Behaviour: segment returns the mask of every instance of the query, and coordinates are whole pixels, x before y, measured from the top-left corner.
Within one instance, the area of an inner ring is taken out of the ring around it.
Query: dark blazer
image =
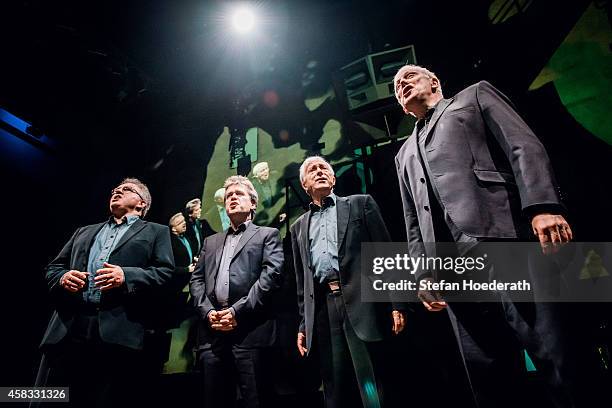
[[[439,102],[428,125],[425,143],[425,158],[431,181],[439,193],[441,202],[456,227],[466,235],[480,239],[521,237],[521,229],[525,227],[524,214],[539,206],[561,206],[548,156],[542,144],[513,108],[508,98],[486,81],[468,87],[450,99],[444,99]],[[422,242],[435,242],[428,204],[427,185],[419,158],[415,125],[412,136],[408,138],[395,158],[402,199],[410,253],[414,256],[423,251]]]
[[[201,249],[201,244],[206,237],[211,235],[215,233],[208,221],[204,219],[199,220],[199,225],[194,221],[192,221],[188,214],[185,211],[183,214],[186,221],[186,227],[185,236],[190,244],[195,257]],[[198,244],[198,236],[199,238],[199,244]]]
[[[199,339],[200,348],[206,347],[218,341],[227,341],[245,347],[260,347],[272,345],[276,339],[275,322],[271,318],[270,311],[267,307],[274,292],[280,288],[282,281],[282,272],[284,257],[278,229],[258,226],[250,222],[236,246],[230,265],[229,305],[233,307],[238,325],[234,331],[227,333],[218,332],[209,327],[207,315],[211,310],[219,310],[220,306],[215,295],[215,284],[220,265],[225,239],[227,232],[221,232],[206,238],[190,283],[190,290],[200,318]]]
[[[359,338],[364,341],[378,341],[383,339],[383,333],[391,331],[391,310],[388,304],[380,303],[361,303],[361,242],[389,242],[390,238],[378,206],[370,195],[354,195],[346,197],[337,196],[336,205],[338,233],[338,253],[340,285],[349,321]],[[294,259],[298,300],[298,308],[301,319],[299,331],[305,333],[307,350],[311,350],[315,314],[314,273],[311,262],[309,240],[310,210],[295,221],[290,229]]]
[[[171,234],[171,244],[175,262],[175,269],[181,274],[188,274],[188,267],[193,261],[189,256],[189,252],[183,243],[175,234]],[[196,257],[197,252],[192,254]],[[185,284],[189,283],[187,281]]]
[[[104,342],[116,344],[135,349],[142,349],[145,329],[153,318],[149,313],[150,295],[156,290],[163,288],[171,278],[174,270],[174,261],[171,249],[169,227],[138,219],[125,233],[111,254],[108,262],[122,267],[125,275],[125,283],[121,287],[102,292],[98,316],[100,336]],[[79,228],[54,260],[47,266],[46,279],[49,291],[56,307],[40,346],[55,344],[62,340],[70,330],[76,311],[84,304],[82,291],[74,293],[68,292],[59,285],[60,278],[71,269],[86,271],[89,253],[96,235],[105,223],[102,223]]]

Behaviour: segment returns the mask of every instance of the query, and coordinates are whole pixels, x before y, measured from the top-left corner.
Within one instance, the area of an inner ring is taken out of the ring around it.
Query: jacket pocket
[[[512,174],[506,172],[502,172],[495,170],[487,170],[473,169],[475,175],[480,181],[492,183],[500,183],[504,184],[517,185]]]

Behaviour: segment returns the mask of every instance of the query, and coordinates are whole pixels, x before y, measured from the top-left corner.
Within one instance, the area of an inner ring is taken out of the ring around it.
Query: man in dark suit
[[[436,256],[425,243],[442,242],[459,242],[466,252],[477,253],[480,241],[531,241],[536,236],[546,251],[572,239],[572,231],[564,216],[547,153],[538,139],[512,107],[510,101],[489,83],[483,81],[469,87],[448,99],[443,98],[440,82],[435,74],[420,66],[408,65],[400,69],[394,78],[395,94],[404,111],[418,118],[414,131],[397,154],[396,163],[404,211],[410,255],[415,258],[421,255]],[[500,292],[498,302],[456,303],[450,305],[449,314],[469,375],[476,401],[481,406],[519,406],[524,395],[516,388],[520,386],[522,350],[525,346],[544,359],[552,360],[554,368],[548,371],[550,383],[558,388],[569,386],[567,364],[563,368],[562,334],[558,323],[546,317],[554,314],[550,305],[514,303]],[[437,292],[421,291],[418,296],[428,311],[439,311],[448,306]],[[436,277],[417,270],[417,280],[432,280]],[[558,396],[562,406],[570,405],[568,395]],[[529,324],[524,317],[532,316]],[[529,271],[535,277],[538,271]]]
[[[380,354],[381,341],[387,332],[399,333],[404,328],[404,314],[398,310],[391,310],[386,303],[361,303],[361,243],[391,241],[377,205],[370,195],[336,196],[333,192],[335,178],[332,166],[321,157],[314,156],[306,159],[300,168],[300,179],[303,187],[311,198],[310,210],[300,217],[290,228],[297,284],[298,306],[301,320],[297,336],[297,347],[302,356],[309,354],[313,346],[319,351],[326,407],[380,407],[382,403],[382,383],[377,358]]]
[[[214,232],[207,220],[200,219],[202,210],[201,205],[201,199],[195,198],[186,203],[183,213],[186,223],[186,230],[184,234],[191,246],[192,252],[197,255],[201,249],[203,240],[208,236],[213,234]]]
[[[282,271],[284,259],[279,231],[272,228],[257,226],[251,222],[258,200],[257,193],[249,180],[241,176],[232,176],[225,181],[225,207],[231,222],[230,228],[205,239],[196,268],[192,276],[190,289],[200,318],[199,342],[199,357],[203,374],[206,407],[230,407],[234,405],[237,380],[246,407],[268,407],[271,391],[270,374],[266,371],[264,357],[274,343],[276,335],[275,323],[270,314],[270,300],[276,290],[281,287]]]
[[[151,196],[147,187],[137,179],[128,178],[112,190],[110,202],[111,217],[105,222],[79,228],[57,256],[47,267],[46,279],[55,309],[42,342],[43,358],[36,385],[70,386],[70,400],[73,406],[116,406],[130,401],[130,395],[137,399],[142,397],[140,389],[136,386],[142,376],[143,358],[142,352],[146,329],[151,321],[148,311],[148,296],[163,287],[171,278],[174,267],[168,227],[142,220],[151,206]]]

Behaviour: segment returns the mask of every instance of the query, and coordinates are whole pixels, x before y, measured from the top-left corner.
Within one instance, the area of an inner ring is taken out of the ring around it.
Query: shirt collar
[[[130,226],[140,218],[140,216],[131,214],[132,215],[127,215],[123,217],[122,218],[122,224],[125,223],[129,226]],[[108,221],[109,225],[113,226],[115,225],[119,225],[115,220],[114,216],[111,215]]]
[[[310,210],[314,212],[326,208],[331,207],[336,205],[336,201],[337,197],[333,192],[327,196],[322,199],[322,206],[317,205],[312,202],[309,204]]]
[[[244,232],[248,226],[250,222],[250,220],[248,220],[240,224],[236,230],[234,230],[231,224],[227,231],[227,234],[230,235],[237,235]]]

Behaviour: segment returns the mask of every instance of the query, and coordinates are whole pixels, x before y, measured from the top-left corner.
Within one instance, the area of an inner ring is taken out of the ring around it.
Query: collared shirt
[[[424,172],[427,185],[429,208],[431,214],[435,238],[436,242],[476,242],[477,239],[469,236],[460,231],[452,221],[448,212],[442,203],[438,190],[431,181],[431,174],[428,162],[425,160],[426,156],[425,145],[431,119],[439,102],[426,112],[425,117],[417,122],[417,142],[419,154],[419,159]]]
[[[235,250],[240,240],[250,221],[243,222],[235,231],[231,226],[227,231],[224,243],[223,251],[215,286],[215,294],[218,302],[221,307],[225,307],[229,306],[229,284],[230,274],[229,270],[231,261],[235,252]]]
[[[86,290],[84,290],[83,295],[85,302],[97,304],[100,303],[100,289],[95,286],[94,278],[96,277],[96,271],[104,267],[103,263],[108,262],[110,255],[115,248],[117,244],[130,227],[139,219],[139,215],[127,215],[122,218],[122,223],[118,224],[112,216],[108,220],[97,234],[90,250],[87,267],[88,277],[88,284]]]
[[[337,280],[339,279],[339,273],[337,231],[337,223],[336,196],[332,193],[323,199],[321,208],[311,202],[310,207],[311,212],[309,230],[309,239],[311,260],[314,271],[314,277],[321,283]]]

